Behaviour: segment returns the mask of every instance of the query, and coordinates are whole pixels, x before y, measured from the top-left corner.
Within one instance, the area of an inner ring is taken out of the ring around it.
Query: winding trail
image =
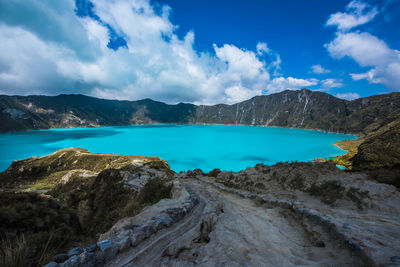
[[[361,259],[317,226],[312,229],[294,216],[291,212],[280,207],[266,207],[258,204],[253,200],[221,190],[209,183],[196,179],[182,179],[183,185],[199,197],[200,203],[180,221],[171,227],[160,231],[137,246],[119,254],[108,266],[191,266],[195,265],[204,266],[363,266]]]

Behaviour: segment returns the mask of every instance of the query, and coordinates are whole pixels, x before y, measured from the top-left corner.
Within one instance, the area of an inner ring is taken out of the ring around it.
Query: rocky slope
[[[330,131],[363,134],[376,130],[400,117],[400,93],[394,93],[363,98],[352,101],[346,101],[325,93],[305,89],[297,91],[285,91],[275,94],[260,96],[232,105],[197,106],[192,104],[185,104],[169,105],[149,99],[137,101],[122,101],[98,99],[81,95],[37,96],[0,96],[0,132],[61,127],[94,126],[140,124],[156,123],[233,124],[275,126],[320,129]]]
[[[397,264],[400,260],[399,226],[398,221],[400,195],[397,189],[390,185],[376,183],[363,173],[346,173],[338,170],[332,163],[295,163],[266,166],[261,164],[238,173],[215,171],[205,174],[198,170],[187,174],[183,173],[176,176],[185,188],[198,197],[199,201],[181,220],[148,236],[143,242],[135,243],[140,227],[139,222],[157,214],[158,207],[151,208],[151,212],[140,213],[134,217],[121,220],[111,229],[120,236],[112,242],[117,246],[127,235],[132,241],[111,258],[105,262],[106,266],[296,266],[388,266]],[[105,235],[106,240],[112,240],[113,236]]]
[[[396,168],[400,167],[400,121],[396,121],[385,126],[363,138],[363,142],[358,147],[358,151],[352,160],[353,162],[353,168],[357,170],[364,169],[391,168]]]
[[[400,193],[396,187],[371,179],[368,172],[346,172],[338,170],[333,162],[317,163],[281,163],[271,166],[261,164],[236,173],[216,170],[206,174],[199,170],[177,174],[171,171],[166,163],[156,158],[91,154],[81,149],[66,149],[44,157],[14,162],[7,171],[0,174],[0,224],[12,240],[24,233],[30,244],[36,251],[25,251],[29,263],[51,263],[47,266],[224,266],[390,266],[400,263]],[[19,252],[25,242],[19,242]],[[0,261],[5,257],[0,252]]]
[[[359,171],[363,171],[369,174],[371,178],[375,179],[378,181],[394,185],[400,189],[400,121],[395,121],[382,127],[375,131],[369,133],[364,136],[354,140],[342,141],[338,141],[338,146],[343,149],[348,151],[348,153],[334,158],[334,162],[335,162],[346,167],[350,170]]]
[[[18,255],[30,264],[43,264],[49,261],[55,253],[69,248],[77,244],[90,242],[97,239],[98,235],[106,231],[119,219],[137,214],[146,206],[151,205],[162,199],[170,196],[172,173],[167,163],[157,158],[92,154],[85,150],[75,148],[61,150],[53,154],[43,157],[36,157],[14,162],[6,171],[0,174],[0,215],[1,241],[0,266],[13,266],[8,260],[7,255]],[[21,241],[15,244],[15,240]],[[15,247],[20,248],[15,251]]]

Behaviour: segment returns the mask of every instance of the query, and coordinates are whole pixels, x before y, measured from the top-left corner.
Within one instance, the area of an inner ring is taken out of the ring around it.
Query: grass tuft
[[[15,267],[22,267],[29,266],[28,261],[29,248],[25,238],[25,234],[21,234],[21,235],[14,238],[10,237],[6,235],[1,239],[0,244],[0,266]]]

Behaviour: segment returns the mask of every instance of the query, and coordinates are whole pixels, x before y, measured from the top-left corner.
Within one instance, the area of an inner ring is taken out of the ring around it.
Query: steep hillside
[[[388,126],[383,127],[378,131],[366,136],[365,140],[359,145],[357,154],[353,157],[353,168],[358,169],[366,169],[387,168],[400,167],[400,121],[398,121],[387,125]]]
[[[334,163],[344,166],[353,171],[362,171],[368,173],[370,177],[380,182],[391,184],[399,188],[400,188],[400,121],[395,121],[382,127],[375,131],[369,133],[364,136],[354,140],[339,141],[337,145],[341,148],[348,151],[348,153],[334,158]]]
[[[51,260],[55,253],[80,243],[84,243],[96,241],[98,235],[106,231],[119,219],[137,214],[145,207],[153,204],[164,198],[169,197],[171,189],[170,182],[174,173],[169,168],[167,163],[155,157],[125,156],[102,154],[91,154],[87,150],[76,148],[59,150],[51,155],[40,157],[35,157],[15,162],[5,171],[0,174],[0,266],[13,266],[3,260],[11,257],[2,253],[8,243],[13,244],[18,241],[30,249],[23,254],[23,260],[32,264],[22,264],[19,266],[41,266]],[[17,253],[9,250],[9,254]]]
[[[0,132],[5,132],[32,129],[58,128],[72,127],[141,124],[156,123],[154,122],[173,123],[175,122],[184,123],[188,122],[187,116],[194,113],[194,105],[187,104],[169,105],[148,99],[137,101],[124,101],[99,99],[82,95],[61,95],[52,97],[48,96],[3,96],[0,96],[0,121],[2,122],[0,126]]]
[[[220,104],[211,106],[187,104],[170,105],[148,99],[137,101],[127,101],[107,100],[79,95],[39,96],[0,96],[0,132],[6,132],[33,129],[75,127],[161,123],[228,124],[258,125],[318,129],[330,131],[363,134],[376,130],[385,125],[400,118],[400,93],[373,96],[351,101],[342,100],[325,93],[304,89],[297,91],[285,91],[271,95],[257,96],[249,100],[231,105]]]
[[[200,106],[197,109],[196,117],[192,122],[203,123],[244,124],[251,125],[278,126],[304,128],[315,128],[333,131],[345,131],[344,127],[337,126],[347,114],[346,105],[347,101],[336,98],[328,94],[319,92],[315,92],[304,89],[299,91],[285,91],[280,93],[264,96],[258,96],[246,101],[232,105]]]

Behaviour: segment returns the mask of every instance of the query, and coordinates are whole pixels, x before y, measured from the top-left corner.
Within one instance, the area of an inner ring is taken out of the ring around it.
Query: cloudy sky
[[[150,98],[170,103],[189,102],[200,104],[233,103],[247,99],[256,95],[273,93],[288,89],[293,90],[305,87],[326,92],[347,99],[400,90],[400,0],[373,1],[309,0],[285,0],[281,1],[257,0],[158,0],[12,0],[0,0],[0,94],[19,95],[37,94],[54,95],[65,93],[79,93],[103,98],[132,100]]]

